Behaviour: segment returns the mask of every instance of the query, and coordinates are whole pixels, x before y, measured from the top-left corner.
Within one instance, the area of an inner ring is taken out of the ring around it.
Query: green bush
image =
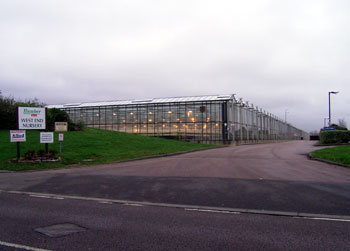
[[[75,124],[75,130],[79,131],[83,131],[86,127],[86,123],[85,125],[84,121],[80,120]]]
[[[48,114],[47,118],[48,122],[48,126],[50,131],[54,131],[55,126],[55,122],[67,122],[68,124],[68,130],[70,131],[74,131],[74,127],[75,127],[74,123],[70,120],[68,113],[62,110],[55,108],[50,108],[52,109],[48,109]]]
[[[25,100],[24,102],[16,100],[12,97],[11,96],[7,97],[3,97],[1,90],[0,91],[0,130],[12,130],[17,129],[16,116],[16,111],[17,107],[44,107],[44,104],[40,102],[36,99],[30,100]]]
[[[320,142],[323,144],[329,144],[348,143],[350,140],[350,131],[340,130],[332,130],[328,131],[321,131],[320,136]]]

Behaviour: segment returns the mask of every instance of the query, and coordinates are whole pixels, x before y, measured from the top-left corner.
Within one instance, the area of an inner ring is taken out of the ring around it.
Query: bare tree
[[[345,120],[346,119],[339,119],[338,122],[338,124],[340,127],[347,128],[347,124]]]

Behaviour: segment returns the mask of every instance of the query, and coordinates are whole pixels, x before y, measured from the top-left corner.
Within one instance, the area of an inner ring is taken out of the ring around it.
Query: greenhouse
[[[153,136],[170,138],[205,143],[225,144],[251,142],[256,142],[269,140],[295,140],[306,139],[306,133],[284,122],[275,116],[266,112],[261,109],[241,100],[237,100],[234,95],[214,95],[212,96],[202,96],[167,98],[158,98],[142,100],[112,101],[89,103],[79,103],[60,105],[52,105],[47,108],[58,108],[66,111],[69,115],[73,122],[83,121],[89,127]]]

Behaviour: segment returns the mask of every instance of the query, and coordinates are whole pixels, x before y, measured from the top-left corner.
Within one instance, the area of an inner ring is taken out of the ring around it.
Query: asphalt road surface
[[[0,173],[0,189],[66,195],[71,195],[100,198],[150,202],[234,208],[322,214],[339,215],[350,215],[350,169],[307,159],[307,153],[316,149],[312,142],[304,141],[289,142],[240,146],[215,149],[196,152],[166,157],[94,166],[36,172],[8,173]]]
[[[349,250],[350,244],[350,221],[301,218],[247,214],[239,214],[210,211],[200,211],[183,208],[172,208],[149,206],[111,204],[100,201],[89,201],[63,198],[12,194],[3,191],[0,195],[0,250],[102,250],[294,250]]]
[[[306,153],[316,149],[311,142],[300,141],[257,145],[249,145],[208,150],[166,157],[103,165],[34,172],[0,173],[0,250],[199,250],[350,250],[350,169],[309,160]],[[297,213],[304,213],[303,217],[293,217]],[[279,211],[274,216],[268,215],[273,211]],[[324,214],[319,219],[316,214]],[[236,213],[249,211],[254,213]],[[289,216],[275,216],[285,214]],[[129,202],[115,201],[124,200]]]

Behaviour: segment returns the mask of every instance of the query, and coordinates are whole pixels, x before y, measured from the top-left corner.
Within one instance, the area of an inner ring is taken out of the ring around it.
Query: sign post
[[[64,134],[63,133],[59,133],[58,135],[59,145],[59,151],[61,154],[62,150],[62,142],[64,139]]]
[[[57,132],[61,132],[68,131],[68,122],[55,122],[55,131]],[[63,133],[59,133],[58,135],[59,145],[59,151],[61,154],[62,150],[62,142],[64,139],[64,135]]]
[[[328,130],[336,130],[336,127],[332,126],[330,126],[322,128],[327,131]]]
[[[17,144],[17,159],[19,162],[20,158],[20,142],[15,143]],[[19,129],[19,118],[18,113],[19,107],[17,107],[16,111],[17,129]]]
[[[19,161],[20,157],[20,142],[25,142],[26,140],[26,131],[24,130],[10,130],[10,142],[16,142],[17,144],[17,158]]]
[[[17,131],[10,131],[11,137],[11,142],[17,142],[17,159],[20,160],[20,142],[25,141],[25,130],[36,130],[40,129],[44,130],[48,130],[47,123],[47,108],[35,107],[17,107],[16,112]],[[46,150],[48,154],[48,144]]]
[[[48,148],[48,143],[46,143],[45,146],[45,151],[47,155],[49,151]],[[48,122],[46,119],[45,124],[46,128],[46,132],[48,132]],[[45,117],[47,117],[47,116],[48,111],[46,107],[45,109]],[[52,137],[52,144],[53,142],[53,135]]]
[[[18,121],[18,129],[27,130],[35,130],[40,129],[44,130],[47,129],[46,122],[46,111],[45,113],[46,108],[30,107],[18,107],[18,117],[17,115]]]

